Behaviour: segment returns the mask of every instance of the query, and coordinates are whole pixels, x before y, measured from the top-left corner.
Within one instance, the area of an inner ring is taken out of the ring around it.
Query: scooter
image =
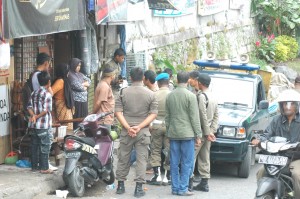
[[[265,170],[269,176],[261,178],[258,182],[258,186],[256,192],[256,199],[285,199],[294,198],[293,193],[293,181],[289,167],[290,163],[293,159],[294,153],[298,148],[300,144],[300,142],[294,143],[289,143],[286,138],[276,136],[271,138],[267,141],[260,143],[260,147],[262,148],[263,155],[260,155],[258,162],[264,164]]]
[[[65,166],[63,174],[63,178],[67,186],[69,191],[73,196],[82,197],[85,191],[85,186],[89,187],[101,179],[107,184],[112,184],[115,180],[115,175],[113,169],[113,159],[112,155],[113,149],[113,139],[106,127],[98,124],[99,120],[112,113],[113,112],[108,113],[92,114],[87,116],[79,125],[79,127],[74,131],[74,135],[67,135],[64,139],[64,149],[66,158],[65,162]]]

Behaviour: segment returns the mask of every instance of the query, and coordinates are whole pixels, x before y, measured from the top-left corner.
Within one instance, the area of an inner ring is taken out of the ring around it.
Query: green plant
[[[280,60],[279,57],[283,55],[277,55],[277,53],[281,54],[281,50],[283,50],[282,45],[286,46],[288,48],[287,59],[288,60],[292,60],[296,58],[298,54],[298,44],[296,40],[296,39],[286,35],[281,35],[283,36],[280,36],[275,39],[276,41],[276,47],[275,56],[275,60]],[[282,59],[281,61],[283,61]],[[278,48],[280,49],[277,49]]]
[[[288,60],[288,58],[289,48],[283,44],[281,43],[277,43],[276,46],[275,55],[276,53],[275,60],[277,62],[284,62]]]
[[[255,43],[255,51],[256,55],[259,59],[263,59],[268,62],[272,61],[274,59],[275,53],[275,39],[274,41],[275,36],[273,35],[274,34],[265,36],[260,32],[258,36],[258,40]]]
[[[260,30],[266,33],[270,34],[271,32],[277,35],[294,35],[296,27],[300,25],[300,2],[295,0],[252,0],[251,5],[251,12],[257,17],[258,23],[260,27]]]

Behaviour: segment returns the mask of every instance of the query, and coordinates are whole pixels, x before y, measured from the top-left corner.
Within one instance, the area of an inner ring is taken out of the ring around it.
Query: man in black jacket
[[[299,107],[300,101],[300,95],[297,91],[293,90],[285,90],[279,95],[278,100],[279,105],[281,114],[275,117],[270,124],[266,129],[263,135],[256,138],[252,140],[252,144],[257,146],[261,141],[265,141],[274,136],[279,136],[287,138],[291,143],[300,142],[300,131],[299,133],[300,125]],[[292,174],[292,177],[294,181],[294,198],[300,198],[300,158],[299,154],[295,154],[294,158],[290,164],[290,170]],[[264,167],[258,171],[257,176],[258,179],[262,178],[265,174]]]

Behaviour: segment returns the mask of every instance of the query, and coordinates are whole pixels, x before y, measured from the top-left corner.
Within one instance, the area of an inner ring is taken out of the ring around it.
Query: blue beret
[[[168,80],[169,78],[169,74],[167,73],[160,73],[160,74],[156,76],[155,81],[164,80]]]

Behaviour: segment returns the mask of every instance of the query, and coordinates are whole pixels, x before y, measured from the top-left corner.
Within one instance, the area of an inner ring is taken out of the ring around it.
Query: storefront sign
[[[74,30],[78,30],[85,29],[85,0],[12,0],[3,0],[4,24],[4,32],[5,38],[16,38],[28,36],[47,34],[51,33],[64,32]]]
[[[218,13],[224,11],[226,9],[226,5],[227,1],[223,0],[198,0],[198,14],[202,16],[210,15]]]
[[[163,10],[153,10],[153,16],[162,17],[174,17],[186,15],[191,14],[195,11],[195,1],[193,0],[174,0],[172,1],[174,5],[178,10],[169,10],[171,9]]]
[[[9,108],[8,91],[8,85],[0,85],[0,94],[1,92],[0,101],[0,137],[3,136],[8,135],[9,133],[9,129],[10,117]]]
[[[99,24],[109,23],[118,24],[123,24],[127,22],[134,21],[142,20],[144,19],[145,7],[145,1],[143,0],[97,0],[96,7],[96,23]]]

